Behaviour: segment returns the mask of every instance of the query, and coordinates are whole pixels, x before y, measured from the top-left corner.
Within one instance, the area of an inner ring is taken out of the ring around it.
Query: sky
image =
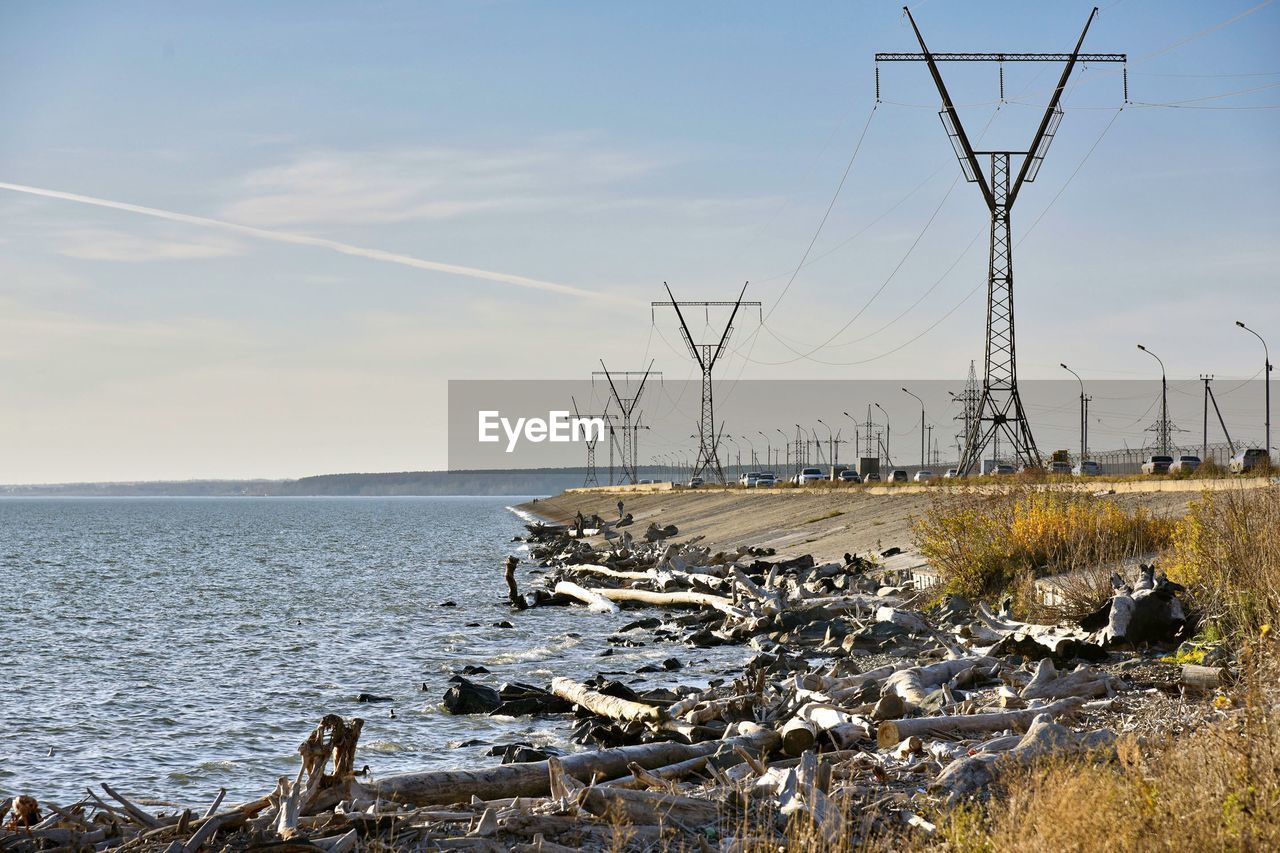
[[[717,374],[726,395],[743,379],[962,379],[983,350],[987,213],[976,186],[965,183],[937,115],[938,96],[922,63],[882,63],[877,105],[874,52],[918,50],[898,2],[730,3],[444,2],[5,2],[0,11],[0,483],[296,476],[444,468],[448,380],[586,378],[602,359],[616,370],[653,366],[675,380],[694,375],[671,313],[649,308],[668,282],[679,300],[731,300],[742,287],[764,307],[741,316]],[[1128,97],[1117,65],[1079,68],[1064,98],[1065,118],[1036,181],[1024,187],[1012,212],[1020,376],[1063,379],[1062,361],[1092,380],[1160,378],[1143,342],[1188,389],[1203,372],[1241,383],[1262,370],[1261,344],[1233,323],[1244,319],[1280,349],[1280,157],[1280,3],[1123,0],[1106,4],[1088,32],[1086,51],[1128,53]],[[1070,51],[1092,4],[926,0],[911,9],[932,51]],[[1026,148],[1060,71],[1058,65],[1006,63],[1003,104],[997,66],[973,63],[942,68],[969,133],[981,148]],[[725,317],[707,311],[692,318],[700,336]]]

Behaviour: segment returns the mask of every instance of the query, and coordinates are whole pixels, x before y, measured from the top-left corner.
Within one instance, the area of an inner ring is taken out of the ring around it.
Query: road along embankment
[[[575,490],[522,505],[518,508],[555,523],[571,523],[578,511],[587,517],[596,514],[607,520],[618,518],[618,500],[636,521],[633,530],[642,531],[651,523],[677,525],[681,538],[703,536],[703,543],[715,549],[748,545],[774,548],[780,553],[809,553],[819,560],[835,560],[846,554],[910,546],[912,521],[923,513],[933,501],[968,492],[1009,488],[1005,486],[952,487],[939,485],[868,488],[674,489],[647,492],[623,491],[608,488]],[[1179,515],[1205,490],[1256,488],[1271,485],[1270,479],[1249,479],[1124,481],[1113,483],[1089,481],[1090,490],[1127,508],[1141,506],[1161,515]]]

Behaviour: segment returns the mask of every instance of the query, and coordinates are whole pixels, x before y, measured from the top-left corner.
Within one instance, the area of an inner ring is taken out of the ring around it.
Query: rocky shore
[[[723,678],[672,689],[643,689],[622,673],[563,672],[545,684],[486,684],[483,670],[461,670],[442,702],[450,713],[540,717],[562,721],[581,751],[563,752],[514,742],[495,750],[495,766],[372,777],[357,769],[361,720],[327,715],[299,747],[301,767],[295,778],[280,777],[270,793],[246,804],[149,811],[109,784],[70,805],[22,797],[0,804],[4,850],[236,850],[267,845],[277,850],[436,849],[515,850],[780,849],[805,843],[829,850],[869,845],[926,846],[936,840],[939,815],[985,792],[1005,774],[1050,755],[1089,755],[1109,762],[1122,737],[1193,730],[1234,713],[1220,695],[1233,675],[1230,657],[1213,648],[1194,665],[1165,661],[1185,639],[1186,623],[1178,588],[1148,568],[1115,581],[1115,594],[1102,610],[1075,624],[1035,625],[979,604],[914,588],[898,568],[906,542],[827,558],[795,546],[743,545],[716,548],[682,528],[672,512],[646,523],[625,510],[618,516],[576,514],[567,524],[529,523],[527,563],[512,556],[505,567],[511,608],[582,607],[616,618],[611,645],[671,644],[664,670],[678,672],[690,648],[741,646],[745,665]]]

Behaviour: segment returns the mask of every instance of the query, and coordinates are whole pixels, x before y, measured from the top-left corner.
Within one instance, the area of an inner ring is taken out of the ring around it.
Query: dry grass
[[[1102,602],[1111,594],[1103,579],[1091,578],[1090,571],[1157,550],[1172,532],[1173,523],[1144,509],[1125,510],[1113,501],[1078,492],[1045,491],[1015,486],[996,494],[957,494],[938,497],[913,527],[917,546],[941,576],[941,592],[988,600],[1013,592],[1030,578],[1065,572],[1079,572],[1084,581],[1076,590],[1082,610]]]
[[[1135,739],[1121,740],[1117,762],[1053,761],[1008,773],[990,801],[951,812],[940,826],[943,849],[974,851],[1077,851],[1081,853],[1156,850],[1280,850],[1280,712],[1272,695],[1277,674],[1275,642],[1262,641],[1248,651],[1246,686],[1234,697],[1238,708],[1219,721],[1181,738],[1141,746]]]
[[[1280,617],[1280,490],[1272,489],[1208,493],[1192,503],[1186,516],[1177,526],[1163,564],[1172,579],[1186,586],[1195,605],[1203,611],[1203,621],[1214,625],[1223,636],[1254,636],[1266,625],[1274,625]]]

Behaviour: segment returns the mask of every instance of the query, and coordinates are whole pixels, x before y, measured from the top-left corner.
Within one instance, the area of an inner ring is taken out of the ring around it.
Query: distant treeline
[[[425,471],[417,472],[336,474],[312,476],[294,480],[211,480],[60,484],[0,486],[0,496],[24,497],[137,497],[304,496],[440,496],[444,495],[507,496],[556,494],[566,488],[583,485],[584,468],[547,468],[518,470]]]

